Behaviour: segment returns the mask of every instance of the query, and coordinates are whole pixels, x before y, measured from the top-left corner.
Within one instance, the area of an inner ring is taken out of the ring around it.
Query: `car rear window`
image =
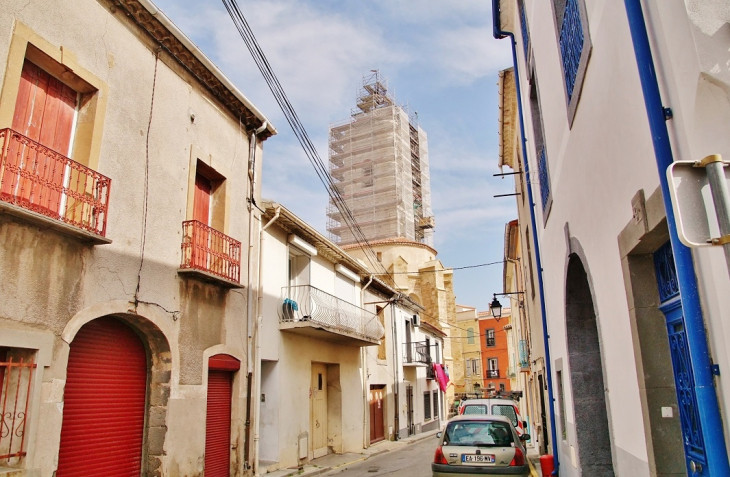
[[[492,414],[509,418],[513,425],[517,427],[518,423],[517,415],[513,406],[505,404],[497,404],[492,406]]]
[[[511,427],[508,423],[493,421],[455,421],[448,424],[446,429],[443,445],[453,446],[505,447],[512,446],[514,442]]]
[[[486,405],[465,405],[463,414],[480,415],[484,415],[488,414],[488,409]]]

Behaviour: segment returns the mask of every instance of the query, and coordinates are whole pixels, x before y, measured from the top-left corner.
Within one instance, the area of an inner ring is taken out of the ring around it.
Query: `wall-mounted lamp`
[[[502,306],[496,297],[496,295],[504,296],[513,295],[520,295],[525,293],[523,292],[511,292],[507,293],[493,293],[493,300],[489,306],[491,312],[497,323],[501,317],[502,313]]]

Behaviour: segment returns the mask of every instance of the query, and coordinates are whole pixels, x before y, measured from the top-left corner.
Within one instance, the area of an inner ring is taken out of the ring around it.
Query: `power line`
[[[410,275],[416,274],[433,273],[444,272],[458,270],[470,269],[501,264],[503,264],[507,261],[501,259],[500,261],[459,267],[452,267],[441,270],[410,271],[406,272],[390,272],[389,275],[401,275],[405,274]],[[381,275],[380,273],[376,273],[373,275]]]
[[[320,180],[325,187],[330,198],[342,215],[345,223],[350,230],[374,270],[379,271],[378,275],[385,275],[389,277],[391,286],[395,284],[394,278],[390,274],[378,260],[376,254],[356,220],[345,200],[340,193],[334,181],[312,142],[259,44],[235,0],[222,0],[224,5],[246,45],[291,128]]]

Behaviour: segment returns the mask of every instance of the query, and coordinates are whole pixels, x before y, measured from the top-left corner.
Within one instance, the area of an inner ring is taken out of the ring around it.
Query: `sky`
[[[480,0],[236,0],[277,77],[323,161],[327,161],[328,125],[348,118],[364,76],[377,69],[398,101],[418,113],[419,124],[428,137],[433,212],[436,220],[434,243],[444,267],[466,267],[503,260],[504,225],[516,217],[515,197],[493,198],[497,194],[514,192],[513,179],[494,177],[498,169],[498,71],[512,66],[509,40],[496,40],[492,37],[491,2]],[[278,134],[264,142],[263,197],[279,202],[328,237],[326,229],[327,192],[314,171],[250,55],[221,0],[154,0],[156,5],[183,31],[278,129]],[[487,311],[493,293],[502,291],[502,264],[453,271],[456,303]]]

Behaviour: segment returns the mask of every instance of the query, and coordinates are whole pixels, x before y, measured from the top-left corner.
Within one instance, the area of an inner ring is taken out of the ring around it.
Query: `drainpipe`
[[[260,353],[260,335],[263,318],[261,314],[263,295],[262,276],[263,278],[263,255],[265,240],[265,236],[263,232],[279,218],[282,209],[278,205],[273,216],[262,229],[259,221],[259,257],[258,261],[259,265],[258,273],[256,310],[257,318],[256,341],[255,353],[256,357],[255,362],[257,379],[254,386],[256,390],[254,404],[254,421],[255,425],[254,442],[253,471],[254,476],[259,476],[259,459],[260,427],[259,423],[260,413],[261,378],[260,373],[261,366]]]
[[[363,384],[363,448],[368,448],[370,443],[368,434],[369,428],[367,424],[368,420],[369,403],[368,398],[368,392],[369,390],[367,384],[368,379],[367,368],[367,352],[366,347],[361,347],[362,376]],[[371,273],[369,280],[361,290],[361,307],[363,307],[365,302],[364,297],[365,290],[369,287],[373,280],[373,276]]]
[[[399,428],[400,424],[399,415],[400,411],[399,406],[399,374],[398,351],[397,328],[395,306],[396,302],[401,298],[399,293],[392,297],[390,305],[391,305],[391,320],[393,343],[394,367],[393,365],[394,373],[394,387],[393,391],[394,395],[394,406],[395,410],[394,417],[394,439],[395,441],[399,440]]]
[[[545,353],[545,362],[548,391],[548,401],[550,420],[551,445],[553,454],[554,468],[552,475],[558,475],[559,470],[558,443],[555,424],[554,399],[552,381],[552,370],[548,329],[544,295],[543,273],[534,207],[534,203],[527,154],[526,140],[524,123],[516,45],[514,33],[501,30],[500,0],[492,0],[493,33],[494,39],[501,39],[509,37],[512,50],[519,119],[525,178],[528,196],[534,248],[535,253],[543,336]]]
[[[265,120],[261,127],[252,131],[249,139],[248,180],[249,188],[248,201],[248,214],[249,218],[248,225],[249,232],[248,239],[247,262],[247,341],[248,348],[247,353],[247,368],[248,372],[247,381],[246,440],[245,454],[250,452],[251,413],[250,409],[252,394],[254,398],[254,423],[256,427],[254,431],[254,465],[257,461],[258,429],[258,417],[255,410],[259,408],[257,394],[252,393],[252,387],[260,386],[260,379],[257,366],[254,374],[254,366],[257,362],[256,352],[253,346],[253,334],[258,335],[258,326],[254,325],[254,314],[253,304],[254,298],[252,285],[254,249],[254,210],[256,187],[256,154],[257,136],[267,128],[268,124]],[[260,271],[261,265],[261,258],[259,254],[258,266]],[[245,459],[247,464],[250,459]]]
[[[709,473],[704,475],[730,476],[730,468],[718,400],[713,380],[712,363],[708,347],[697,282],[691,250],[679,241],[677,226],[671,201],[666,170],[674,161],[666,121],[671,119],[671,109],[663,107],[645,20],[640,0],[624,0],[650,128],[674,258],[681,299],[692,370],[695,378],[695,390]]]

